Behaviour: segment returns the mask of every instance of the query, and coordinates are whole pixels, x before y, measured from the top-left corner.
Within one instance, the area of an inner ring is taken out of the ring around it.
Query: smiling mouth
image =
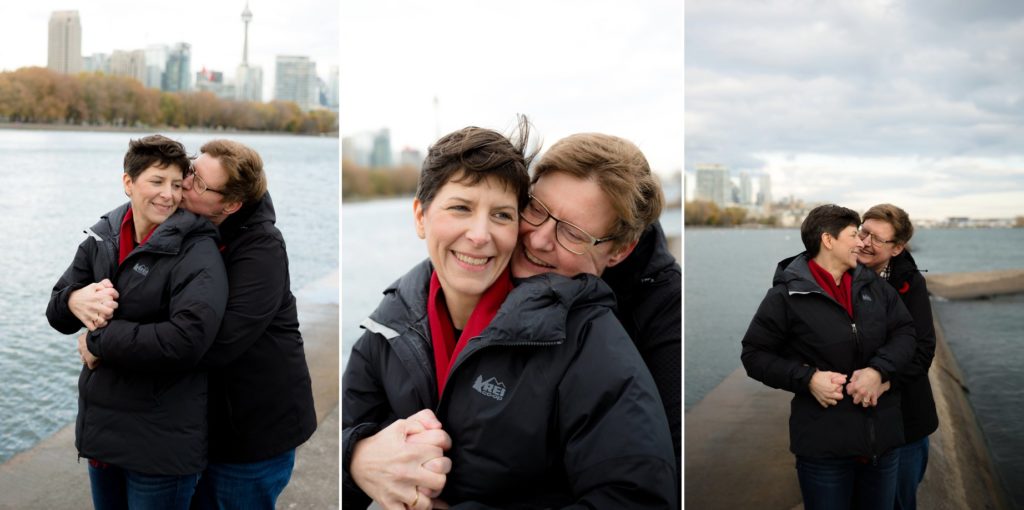
[[[486,264],[492,257],[474,257],[458,252],[452,251],[452,252],[456,259],[466,264],[474,266],[482,266]]]
[[[531,263],[538,266],[554,270],[555,266],[549,264],[539,259],[534,256],[527,250],[523,247],[523,253],[526,259]]]

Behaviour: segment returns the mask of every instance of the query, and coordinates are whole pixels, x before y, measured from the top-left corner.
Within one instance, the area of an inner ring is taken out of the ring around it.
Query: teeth
[[[523,250],[524,253],[529,261],[533,263],[545,267],[552,268],[555,266],[546,263],[535,257],[527,251]]]
[[[456,252],[454,252],[456,258],[461,261],[468,264],[475,265],[483,265],[487,262],[488,258],[478,258],[472,257]]]

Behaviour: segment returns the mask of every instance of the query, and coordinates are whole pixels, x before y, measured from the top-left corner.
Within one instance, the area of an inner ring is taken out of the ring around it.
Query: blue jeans
[[[199,477],[199,473],[181,476],[165,475],[151,475],[125,469],[113,465],[101,464],[90,461],[89,473],[93,504],[96,510],[187,510]]]
[[[927,467],[929,447],[929,437],[926,437],[903,446],[897,449],[899,460],[895,510],[916,510],[916,495],[918,486],[923,479]]]
[[[894,449],[878,458],[874,465],[870,460],[865,463],[855,457],[827,458],[812,458],[797,456],[796,466],[805,510],[887,509],[892,509],[896,495],[896,478],[899,457]]]
[[[293,449],[285,453],[264,461],[234,464],[224,463],[210,463],[201,478],[192,503],[192,510],[223,510],[227,509],[240,510],[271,510],[275,508],[277,498],[288,483],[294,466],[295,450]]]

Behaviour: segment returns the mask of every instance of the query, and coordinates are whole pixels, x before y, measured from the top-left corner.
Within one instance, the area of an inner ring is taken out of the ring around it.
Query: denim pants
[[[918,487],[924,476],[927,467],[929,447],[929,438],[926,436],[921,439],[900,447],[897,451],[899,459],[897,479],[896,510],[916,510],[916,495]]]
[[[125,469],[116,466],[89,461],[89,473],[93,504],[96,510],[188,510],[200,473],[182,476],[166,475],[151,475]]]
[[[896,498],[896,479],[899,457],[894,449],[877,458],[876,462],[864,462],[856,457],[826,458],[812,458],[797,456],[796,466],[805,510],[892,509]]]
[[[226,510],[274,510],[278,497],[288,483],[294,466],[295,450],[293,449],[285,453],[263,461],[248,463],[210,463],[200,479],[192,505],[192,510]]]

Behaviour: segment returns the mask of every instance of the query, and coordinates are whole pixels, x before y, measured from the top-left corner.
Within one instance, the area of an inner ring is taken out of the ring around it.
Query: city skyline
[[[686,167],[689,172],[699,163],[721,163],[732,170],[768,173],[777,196],[794,196],[817,202],[833,202],[859,210],[884,201],[902,206],[915,219],[940,219],[957,216],[1003,218],[1024,215],[1024,71],[1019,64],[1024,58],[1024,5],[1004,2],[842,1],[828,2],[770,0],[753,4],[735,0],[690,0],[686,2]]]
[[[5,8],[4,17],[7,28],[0,33],[0,47],[9,48],[0,53],[0,71],[10,71],[22,67],[47,67],[47,28],[52,11],[78,10],[82,35],[81,51],[85,58],[97,53],[111,54],[116,50],[132,51],[158,44],[171,46],[184,41],[192,46],[192,75],[204,68],[222,72],[233,81],[238,67],[243,58],[244,28],[241,16],[247,2],[202,2],[190,0],[175,3],[173,8],[154,10],[152,5],[104,0],[92,0],[75,5],[53,0],[41,0],[29,4]],[[286,3],[251,0],[247,3],[252,14],[248,37],[249,41],[248,58],[250,65],[263,67],[263,99],[268,102],[273,96],[275,59],[279,55],[304,55],[316,62],[318,74],[327,81],[329,68],[338,65],[338,3],[327,0],[298,0]]]
[[[683,5],[677,0],[626,4],[609,0],[554,3],[536,1],[499,4],[457,0],[442,4],[409,2],[398,8],[391,2],[349,2],[342,9],[341,45],[346,51],[342,64],[341,133],[342,137],[389,128],[392,149],[412,148],[424,152],[438,136],[471,124],[506,132],[514,126],[516,113],[526,114],[533,125],[535,138],[546,148],[564,136],[578,132],[605,132],[636,142],[660,177],[670,177],[683,168]]]

